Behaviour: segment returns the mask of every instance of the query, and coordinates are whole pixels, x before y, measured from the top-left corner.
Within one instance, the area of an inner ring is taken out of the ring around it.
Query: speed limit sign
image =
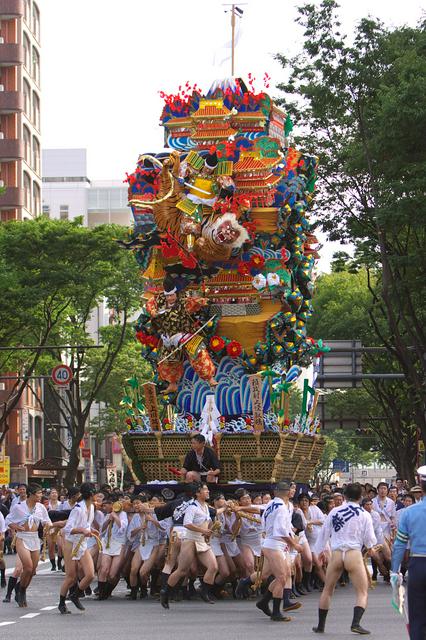
[[[69,388],[69,384],[73,377],[73,373],[71,368],[65,364],[59,364],[53,368],[51,375],[53,383],[58,386],[62,388]]]

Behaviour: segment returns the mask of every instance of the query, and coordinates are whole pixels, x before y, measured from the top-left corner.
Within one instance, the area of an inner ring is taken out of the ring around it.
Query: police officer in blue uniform
[[[391,569],[391,578],[392,582],[402,583],[402,577],[399,570],[408,542],[410,543],[410,557],[408,567],[408,596],[409,628],[410,640],[426,640],[426,512],[426,465],[417,469],[423,494],[422,500],[404,510],[401,515],[393,551]]]

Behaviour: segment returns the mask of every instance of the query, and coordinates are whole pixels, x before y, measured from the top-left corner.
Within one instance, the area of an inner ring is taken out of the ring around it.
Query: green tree
[[[8,263],[7,280],[17,282],[17,289],[1,312],[6,319],[12,312],[14,301],[18,312],[19,321],[14,320],[16,331],[3,332],[3,345],[12,346],[22,341],[35,345],[45,344],[52,348],[28,357],[28,363],[24,359],[25,352],[8,365],[24,367],[25,374],[29,369],[36,375],[49,374],[53,365],[65,358],[73,371],[73,379],[68,390],[60,392],[52,386],[53,397],[68,429],[70,445],[61,443],[68,451],[69,463],[65,481],[68,485],[74,483],[79,461],[79,445],[87,429],[91,408],[108,378],[125,341],[130,339],[129,329],[131,315],[138,309],[143,289],[136,264],[130,253],[123,251],[114,240],[125,234],[125,229],[111,225],[104,225],[91,229],[83,227],[77,222],[55,221],[43,218],[33,221],[8,223],[0,228],[0,259]],[[110,324],[100,329],[97,336],[90,329],[94,311],[102,304],[110,311]],[[100,346],[100,349],[74,348],[65,354],[62,345]],[[24,385],[27,381],[25,376],[19,384]]]
[[[363,381],[362,388],[345,390],[326,396],[326,409],[331,418],[342,420],[349,418],[356,420],[369,429],[375,438],[363,442],[379,450],[381,460],[394,465],[399,475],[413,482],[416,457],[416,426],[405,380],[395,380],[375,379]],[[368,312],[373,302],[371,292],[366,285],[368,277],[365,270],[360,270],[357,274],[346,271],[335,271],[330,274],[322,275],[317,281],[316,293],[313,301],[315,310],[310,325],[310,331],[327,339],[361,339],[363,344],[371,346],[375,344],[377,337]],[[398,364],[385,352],[364,353],[362,361],[364,373],[401,372]],[[386,321],[381,318],[382,331],[386,331]]]
[[[425,252],[426,228],[424,224],[426,180],[426,65],[426,23],[422,23],[416,28],[403,27],[390,31],[378,20],[367,18],[360,21],[352,39],[342,34],[337,12],[338,4],[333,0],[323,0],[320,5],[307,4],[299,8],[299,22],[304,29],[302,52],[292,60],[279,53],[278,58],[287,72],[288,80],[278,87],[285,93],[282,101],[302,126],[304,134],[298,141],[308,150],[321,156],[316,214],[331,238],[354,243],[356,263],[374,275],[375,286],[369,283],[372,303],[367,310],[377,339],[397,362],[407,381],[406,390],[414,419],[426,442],[426,400],[425,317],[426,259]],[[296,103],[294,94],[301,97]]]

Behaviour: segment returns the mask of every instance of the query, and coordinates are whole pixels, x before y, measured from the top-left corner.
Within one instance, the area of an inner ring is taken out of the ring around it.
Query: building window
[[[42,208],[42,212],[43,216],[47,217],[48,219],[50,216],[50,206],[45,204],[43,204]]]
[[[40,13],[38,8],[36,4],[34,3],[33,2],[32,21],[32,30],[35,38],[39,41],[40,39]]]
[[[33,163],[32,167],[36,174],[40,175],[40,144],[38,140],[34,135],[33,137]]]
[[[30,86],[27,80],[25,78],[23,81],[24,107],[24,111],[26,116],[30,119],[31,115],[31,93]]]
[[[30,71],[30,49],[31,51],[30,43],[29,39],[26,33],[24,32],[23,38],[24,56],[24,65],[28,71],[29,69]]]
[[[69,216],[69,206],[67,205],[60,205],[60,219],[63,220],[68,220]]]
[[[33,90],[33,115],[32,119],[34,127],[38,130],[40,129],[40,101],[38,95]]]
[[[39,216],[41,212],[41,191],[39,186],[37,182],[33,181],[33,208],[34,206],[33,215],[35,216]]]
[[[38,52],[36,48],[34,46],[32,49],[32,76],[34,81],[38,86],[40,83],[40,57]]]
[[[23,129],[24,151],[24,155],[25,161],[29,166],[31,162],[31,135],[29,130],[27,126],[23,124]]]
[[[43,453],[42,446],[43,442],[42,433],[42,420],[40,416],[36,416],[34,423],[34,435],[35,461],[41,460]]]
[[[29,211],[31,211],[31,181],[30,177],[28,173],[24,171],[23,177],[24,195],[24,204],[25,208]]]
[[[30,0],[24,0],[24,19],[27,24],[30,25],[31,19],[31,15]]]

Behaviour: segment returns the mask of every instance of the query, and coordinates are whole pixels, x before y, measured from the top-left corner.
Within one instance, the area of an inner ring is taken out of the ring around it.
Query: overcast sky
[[[126,171],[132,172],[140,152],[161,150],[162,146],[162,129],[158,125],[162,104],[158,91],[174,92],[181,82],[196,83],[206,91],[215,78],[230,75],[230,61],[219,67],[216,62],[224,57],[220,47],[230,40],[230,16],[220,0],[38,0],[41,13],[42,144],[44,148],[86,147],[88,151],[88,174],[91,179],[121,179]],[[250,0],[247,5],[239,5],[244,11],[241,36],[236,53],[236,75],[245,78],[250,71],[258,79],[257,88],[263,88],[262,79],[266,71],[271,77],[270,94],[274,95],[274,87],[282,78],[282,68],[271,58],[275,52],[294,54],[300,47],[301,29],[294,22],[297,3],[292,0]],[[419,0],[406,0],[400,3],[393,0],[341,0],[341,15],[344,28],[349,33],[358,19],[369,14],[380,17],[387,25],[416,24],[425,5]]]

